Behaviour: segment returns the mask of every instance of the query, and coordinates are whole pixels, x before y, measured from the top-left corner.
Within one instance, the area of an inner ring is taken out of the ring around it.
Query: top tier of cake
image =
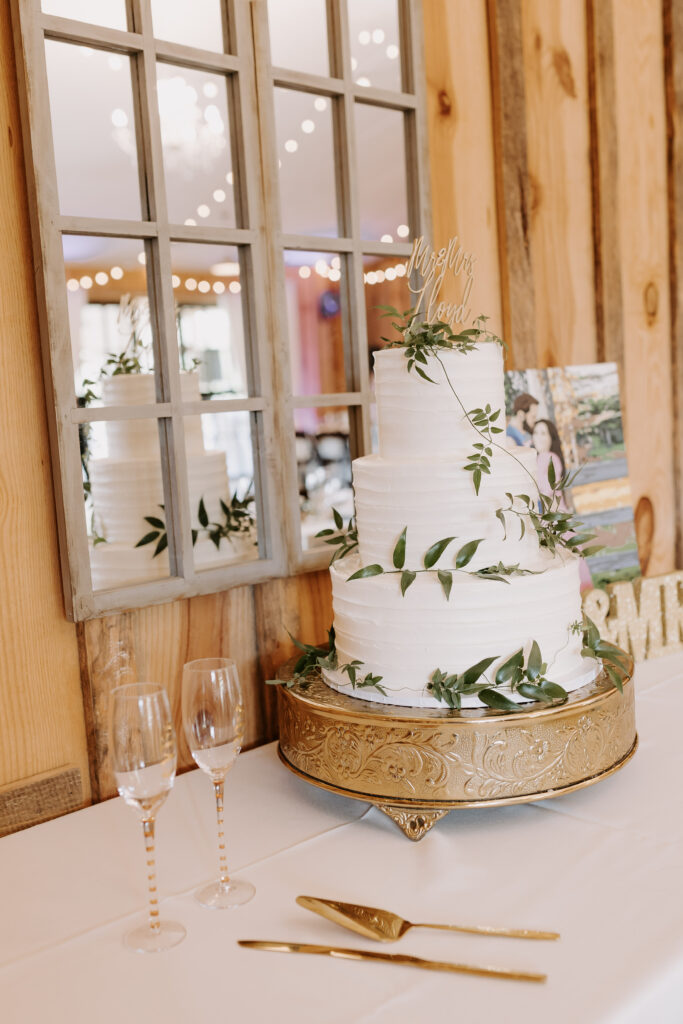
[[[470,453],[474,431],[466,419],[465,412],[490,405],[493,411],[501,409],[497,424],[504,426],[503,352],[498,344],[486,341],[467,353],[445,349],[437,359],[431,357],[424,369],[436,384],[422,380],[413,369],[409,373],[404,348],[388,348],[376,352],[374,358],[379,434],[379,454],[385,458],[421,459],[426,456],[457,455],[464,456]]]
[[[116,459],[159,459],[159,442],[158,421],[154,419],[107,420],[105,426],[109,457]],[[107,406],[126,406],[151,405],[156,403],[155,378],[151,373],[137,374],[122,374],[104,378],[102,382],[103,403]],[[185,447],[188,456],[204,454],[204,446],[200,416],[187,416],[185,420]],[[200,397],[198,373],[181,373],[180,378],[182,402],[200,402]]]

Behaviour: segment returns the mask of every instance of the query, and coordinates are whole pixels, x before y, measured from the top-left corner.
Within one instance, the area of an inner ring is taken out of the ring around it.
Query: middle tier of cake
[[[522,647],[527,654],[535,639],[548,666],[547,677],[571,692],[595,678],[595,662],[582,656],[581,618],[578,559],[542,556],[543,571],[536,575],[511,577],[508,583],[486,580],[455,572],[449,600],[433,573],[420,574],[402,596],[398,575],[389,573],[365,579],[348,580],[361,564],[356,553],[331,566],[337,660],[339,666],[359,661],[358,679],[368,673],[381,677],[386,696],[375,689],[353,690],[347,673],[324,671],[325,680],[333,687],[373,701],[409,706],[445,707],[428,692],[427,685],[436,668],[448,673],[460,673],[487,657],[497,657],[486,676],[492,681],[498,666]],[[463,697],[463,706],[482,706],[476,697]],[[523,699],[504,688],[500,691],[514,700]]]
[[[508,451],[495,448],[491,460],[491,474],[483,474],[479,494],[475,494],[471,473],[466,471],[464,457],[448,455],[411,460],[370,455],[353,460],[353,475],[361,565],[378,564],[391,569],[393,549],[403,529],[407,527],[405,566],[410,569],[421,569],[424,554],[436,541],[454,536],[453,550],[474,539],[482,540],[468,568],[476,569],[503,563],[508,566],[518,564],[524,569],[537,570],[541,565],[542,554],[535,531],[527,521],[522,531],[522,519],[513,512],[503,513],[505,528],[496,513],[509,505],[506,494],[534,493],[535,449],[514,447]],[[524,507],[518,503],[518,512]]]

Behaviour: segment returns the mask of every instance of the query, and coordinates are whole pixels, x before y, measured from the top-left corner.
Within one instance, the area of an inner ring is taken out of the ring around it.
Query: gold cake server
[[[384,953],[325,945],[257,940],[238,940],[240,947],[276,952],[327,955],[336,958],[354,960],[382,962],[436,971],[471,974],[475,975],[533,982],[543,982],[548,978],[545,974],[429,960],[407,955]]]
[[[411,928],[427,928],[498,937],[506,937],[537,940],[559,940],[559,933],[526,929],[510,929],[491,926],[476,926],[412,923],[389,911],[376,908],[307,896],[298,896],[296,900],[297,904],[365,937],[387,942],[397,941]]]

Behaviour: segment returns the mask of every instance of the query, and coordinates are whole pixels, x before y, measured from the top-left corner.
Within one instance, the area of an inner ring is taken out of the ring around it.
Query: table
[[[414,1024],[417,1020],[573,1024],[666,1024],[683,1020],[683,814],[680,778],[683,772],[683,657],[677,655],[641,664],[636,674],[639,751],[629,766],[596,786],[535,805],[454,811],[417,844],[411,843],[375,808],[315,789],[288,773],[279,763],[274,743],[240,756],[225,789],[230,863],[257,886],[254,901],[234,911],[208,912],[194,902],[191,891],[216,872],[212,785],[196,770],[180,777],[157,822],[158,875],[163,915],[184,922],[188,937],[167,953],[142,956],[125,950],[121,935],[144,916],[145,886],[141,830],[131,812],[118,798],[0,840],[0,1017],[5,1024],[111,1024],[275,1021],[282,1024]],[[398,945],[380,948],[423,956],[548,971],[545,986],[424,972],[407,968],[243,950],[235,945],[238,938],[288,939],[370,948],[371,944],[295,906],[294,897],[302,893],[384,906],[414,920],[486,923],[560,930],[560,943],[529,943],[425,931],[410,932]]]

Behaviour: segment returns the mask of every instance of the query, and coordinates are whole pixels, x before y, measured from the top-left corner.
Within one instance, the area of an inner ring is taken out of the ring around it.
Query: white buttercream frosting
[[[489,342],[480,345],[472,351],[465,353],[444,349],[437,358],[429,358],[424,370],[436,383],[425,381],[417,375],[414,368],[409,373],[403,348],[388,348],[376,352],[374,358],[380,454],[385,458],[420,459],[436,455],[469,453],[472,443],[480,440],[464,413],[490,404],[492,411],[500,410],[496,425],[505,426],[505,411],[502,350],[498,344]],[[447,381],[444,370],[457,394],[456,398]]]
[[[582,640],[568,629],[572,622],[582,619],[577,558],[545,558],[546,570],[538,576],[512,577],[508,584],[483,580],[456,573],[449,601],[434,574],[420,574],[402,597],[398,575],[385,575],[349,581],[347,577],[359,567],[358,555],[351,555],[331,567],[337,657],[340,666],[357,659],[364,664],[358,675],[380,675],[387,697],[373,689],[353,690],[346,674],[324,672],[328,684],[367,700],[411,706],[444,707],[425,689],[435,668],[450,673],[461,672],[487,657],[498,656],[485,678],[493,680],[497,666],[522,646],[527,650],[535,639],[548,666],[547,677],[571,691],[590,681],[595,676],[595,662],[581,657]],[[476,697],[463,698],[464,707],[481,704]]]
[[[519,518],[512,513],[505,514],[506,531],[496,516],[497,509],[508,505],[505,494],[533,493],[536,453],[533,449],[515,448],[513,457],[505,451],[494,450],[490,475],[483,475],[478,496],[474,491],[472,474],[464,469],[465,459],[459,456],[444,456],[414,460],[366,456],[353,461],[353,473],[360,556],[363,565],[376,563],[392,568],[392,553],[401,531],[406,527],[406,568],[421,569],[423,555],[434,542],[449,536],[456,536],[443,560],[443,568],[449,567],[457,549],[468,541],[483,538],[469,567],[478,568],[503,562],[508,565],[519,563],[523,568],[536,569],[539,561],[539,546],[534,529],[525,530],[522,537]]]

